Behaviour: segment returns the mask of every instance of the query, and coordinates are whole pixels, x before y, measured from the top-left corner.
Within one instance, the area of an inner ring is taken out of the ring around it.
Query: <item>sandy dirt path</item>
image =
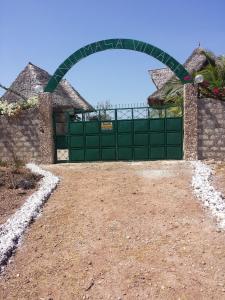
[[[70,165],[57,165],[46,167],[61,178],[61,183],[45,206],[42,216],[35,221],[25,235],[21,245],[4,273],[0,278],[0,299],[38,299],[42,300],[59,299],[127,299],[131,300],[136,299],[225,299],[225,233],[217,230],[215,223],[195,198],[191,189],[191,166],[185,162],[168,162],[76,164]]]

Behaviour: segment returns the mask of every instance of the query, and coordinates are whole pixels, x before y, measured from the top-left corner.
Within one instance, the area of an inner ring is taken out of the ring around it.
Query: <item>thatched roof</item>
[[[158,69],[150,70],[148,71],[151,77],[151,78],[157,89],[160,89],[165,83],[168,79],[169,78],[173,75],[173,72],[168,68],[160,68],[162,69]]]
[[[158,89],[154,93],[149,96],[149,99],[153,98],[156,99],[162,99],[162,93],[165,83],[169,80],[176,77],[172,71],[170,69],[166,68],[161,68],[163,69],[150,70],[149,72],[153,81],[157,88]],[[189,72],[189,73],[193,73],[194,71],[198,71],[202,69],[206,63],[206,59],[205,55],[201,54],[204,49],[200,48],[196,48],[188,58],[183,65]]]
[[[49,80],[51,76],[48,72],[36,66],[31,63],[28,63],[24,70],[20,73],[10,87],[11,89],[16,91],[28,98],[29,97],[37,95],[37,87],[39,87],[43,90]],[[74,108],[80,110],[88,111],[93,110],[93,107],[75,90],[67,80],[63,79],[59,84],[53,94],[53,105],[54,109],[70,108]],[[15,102],[21,98],[8,90],[1,98],[9,102]]]

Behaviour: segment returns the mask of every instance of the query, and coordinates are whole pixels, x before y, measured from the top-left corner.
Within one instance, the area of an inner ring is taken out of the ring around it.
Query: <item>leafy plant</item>
[[[215,98],[217,99],[224,100],[225,102],[225,56],[221,56],[217,58],[215,58],[214,54],[210,52],[207,52],[203,51],[202,53],[204,54],[206,58],[208,63],[206,67],[200,71],[195,74],[200,74],[204,76],[204,82],[199,85],[201,94],[202,96]]]
[[[183,105],[183,85],[179,79],[173,78],[166,83],[162,92],[162,97],[165,101],[165,103],[173,103],[174,105],[181,106]]]

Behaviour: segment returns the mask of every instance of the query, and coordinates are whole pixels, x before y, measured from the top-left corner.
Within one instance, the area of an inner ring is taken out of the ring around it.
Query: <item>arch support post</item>
[[[193,84],[189,83],[184,85],[184,143],[183,147],[184,151],[184,159],[187,160],[197,160],[198,158],[198,122],[197,91],[197,87]]]
[[[39,100],[39,104],[38,111],[40,117],[39,118],[38,135],[40,146],[39,159],[42,163],[46,164],[50,164],[54,163],[54,140],[53,123],[52,118],[53,120],[53,97],[51,93],[42,93],[38,96]]]

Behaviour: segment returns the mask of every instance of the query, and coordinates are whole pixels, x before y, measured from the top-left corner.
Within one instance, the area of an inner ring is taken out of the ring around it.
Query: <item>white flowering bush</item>
[[[26,100],[22,100],[17,102],[14,102],[10,103],[6,101],[0,101],[0,115],[13,116],[17,115],[17,114],[23,110],[37,106],[38,102],[38,98],[37,95]]]

